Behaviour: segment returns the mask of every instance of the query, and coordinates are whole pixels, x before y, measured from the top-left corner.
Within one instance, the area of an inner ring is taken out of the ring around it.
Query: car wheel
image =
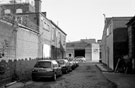
[[[53,76],[53,81],[56,81],[57,77],[55,72]]]
[[[62,76],[62,71],[60,71],[60,76]]]

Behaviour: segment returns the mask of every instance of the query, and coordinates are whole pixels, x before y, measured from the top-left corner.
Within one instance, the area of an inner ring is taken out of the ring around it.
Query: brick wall
[[[30,5],[31,4],[26,3],[22,4],[23,3],[19,4],[14,4],[16,5],[12,4],[5,4],[0,6],[2,8],[2,12],[1,12],[3,16],[5,14],[5,10],[8,9],[11,11],[12,14],[14,10],[15,11],[18,9],[22,9],[23,14],[24,13],[35,12],[35,8]]]
[[[10,82],[16,80],[20,81],[18,80],[23,81],[29,80],[31,79],[31,75],[32,69],[34,66],[37,60],[38,59],[25,58],[27,59],[12,60],[5,61],[5,60],[0,61],[0,85],[1,83],[0,87],[3,83],[4,84],[8,82]]]
[[[15,35],[16,33],[14,29],[16,29],[10,24],[8,24],[5,22],[0,21],[0,62],[2,59],[7,60],[9,59],[7,58],[14,59],[15,57]]]

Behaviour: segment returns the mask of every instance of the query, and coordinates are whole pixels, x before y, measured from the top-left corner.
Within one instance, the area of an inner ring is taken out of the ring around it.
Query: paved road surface
[[[105,78],[100,70],[96,67],[94,63],[82,63],[84,64],[80,64],[80,66],[71,72],[67,74],[65,74],[61,77],[58,78],[56,82],[55,80],[55,82],[48,79],[49,80],[44,79],[34,82],[35,81],[31,81],[29,85],[24,86],[23,88],[116,88],[116,85]]]

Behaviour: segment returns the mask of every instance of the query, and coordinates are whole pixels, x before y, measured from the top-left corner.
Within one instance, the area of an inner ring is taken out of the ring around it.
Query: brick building
[[[46,12],[41,12],[41,0],[35,0],[35,4],[34,5],[28,2],[18,3],[13,3],[1,4],[0,7],[1,14],[0,19],[0,84],[8,80],[11,81],[17,79],[21,80],[30,79],[31,77],[31,71],[38,58],[53,58],[51,59],[63,58],[65,57],[66,43],[65,44],[66,38],[66,33],[59,28],[53,21],[49,20],[46,16]]]
[[[102,38],[101,47],[101,58],[102,62],[112,69],[113,70],[114,70],[117,63],[119,57],[126,55],[128,55],[128,32],[126,24],[131,18],[132,17],[109,17],[111,18],[107,18],[106,17],[105,22]]]
[[[86,61],[99,61],[99,44],[97,44],[95,39],[81,39],[80,41],[70,42],[69,41],[66,45],[66,57],[69,57],[74,58],[79,56],[87,58],[86,59]]]
[[[135,22],[134,24],[135,20],[135,17],[131,18],[131,19],[127,24],[128,30],[128,34],[129,48],[129,58],[133,59],[132,60],[132,70],[135,74]]]

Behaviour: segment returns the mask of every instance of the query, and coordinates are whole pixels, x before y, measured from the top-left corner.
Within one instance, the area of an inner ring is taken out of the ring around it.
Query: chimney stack
[[[35,11],[36,13],[40,13],[41,11],[41,0],[35,0]]]

